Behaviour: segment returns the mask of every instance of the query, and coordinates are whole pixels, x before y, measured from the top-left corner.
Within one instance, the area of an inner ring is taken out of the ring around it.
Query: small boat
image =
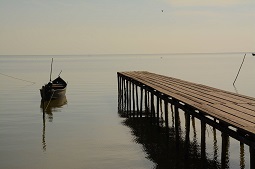
[[[60,76],[62,70],[59,74],[57,78],[52,81],[51,79],[52,69],[53,58],[52,57],[51,68],[50,77],[50,81],[41,88],[40,91],[41,96],[42,100],[46,101],[48,100],[57,99],[65,96],[67,85],[67,84]]]
[[[40,90],[40,92],[42,100],[46,100],[57,99],[65,96],[67,84],[59,75],[57,78],[52,81],[51,81],[47,84],[44,85]]]

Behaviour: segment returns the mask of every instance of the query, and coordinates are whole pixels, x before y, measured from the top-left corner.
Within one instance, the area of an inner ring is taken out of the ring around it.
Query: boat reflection
[[[49,101],[43,101],[42,99],[40,107],[42,112],[43,112],[43,122],[42,139],[42,147],[43,151],[46,151],[46,113],[50,122],[52,122],[53,118],[53,112],[60,112],[63,106],[67,104],[67,101],[66,96],[53,100]]]
[[[41,104],[40,107],[42,112],[46,113],[50,122],[52,122],[53,118],[53,112],[60,112],[62,107],[67,104],[67,100],[66,96],[63,96],[63,97],[56,99],[48,101],[45,101],[41,100]]]

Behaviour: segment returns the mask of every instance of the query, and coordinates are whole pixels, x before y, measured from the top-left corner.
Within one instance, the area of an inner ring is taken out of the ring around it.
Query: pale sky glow
[[[140,53],[144,54],[155,53],[218,52],[255,52],[255,0],[208,0],[210,1],[201,0],[96,0],[0,0],[0,55],[17,55],[36,54],[40,55],[49,54],[125,54]]]

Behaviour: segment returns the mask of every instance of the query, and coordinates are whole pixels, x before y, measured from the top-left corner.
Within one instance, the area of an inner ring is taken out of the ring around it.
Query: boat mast
[[[62,70],[61,70],[58,76],[59,77],[62,72]]]
[[[51,67],[50,76],[50,83],[51,81],[52,69],[53,59],[52,57]]]

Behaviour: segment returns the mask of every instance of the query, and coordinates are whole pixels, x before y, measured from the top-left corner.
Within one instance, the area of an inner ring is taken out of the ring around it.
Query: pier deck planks
[[[247,132],[253,135],[255,134],[255,98],[234,93],[222,90],[204,85],[190,82],[178,79],[144,71],[132,71],[130,72],[117,72],[121,75],[132,79],[162,93],[196,109],[202,112],[206,115],[208,115],[221,121],[240,130]]]

